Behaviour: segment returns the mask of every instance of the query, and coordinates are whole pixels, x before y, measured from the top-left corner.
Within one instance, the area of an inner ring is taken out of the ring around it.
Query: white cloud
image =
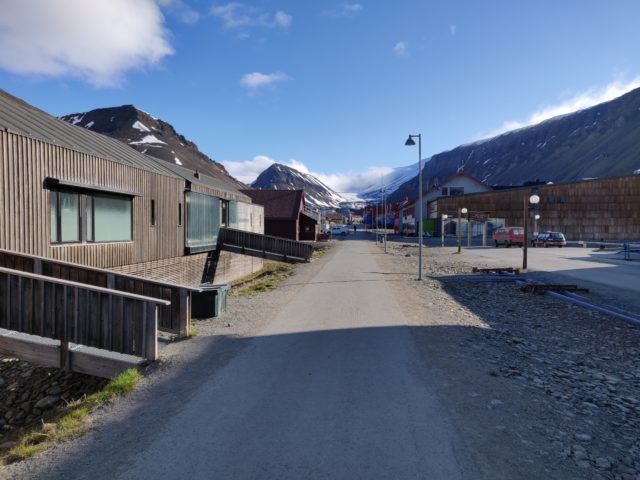
[[[290,80],[289,76],[283,73],[279,72],[267,74],[259,72],[253,72],[243,75],[240,81],[241,85],[249,89],[250,92],[255,93],[260,88],[268,86],[273,84]]]
[[[400,41],[393,47],[393,51],[396,55],[401,56],[407,56],[409,52],[408,51],[409,46],[408,42],[404,41]]]
[[[450,25],[449,28],[449,32],[451,36],[455,36],[457,32],[457,25]]]
[[[272,14],[256,7],[250,6],[237,2],[231,2],[226,4],[212,7],[211,14],[220,19],[226,29],[231,29],[255,27],[280,28],[287,28],[292,25],[293,17],[283,11],[277,11]]]
[[[363,5],[356,3],[343,3],[340,7],[330,10],[326,10],[322,12],[322,16],[335,17],[348,17],[353,16],[363,10]]]
[[[183,0],[157,0],[160,6],[164,8],[166,11],[175,16],[183,22],[187,24],[192,24],[197,22],[201,18],[201,14],[192,8]]]
[[[513,130],[537,124],[551,118],[571,113],[580,110],[588,108],[601,103],[612,100],[632,90],[640,87],[640,76],[638,76],[629,81],[618,79],[602,87],[594,87],[572,95],[568,98],[555,105],[542,106],[526,119],[518,121],[506,121],[498,128],[490,132],[476,135],[475,140],[492,137]]]
[[[0,67],[11,72],[24,75],[69,76],[78,77],[98,86],[114,85],[122,81],[125,72],[155,65],[164,57],[172,53],[163,16],[157,3],[152,0],[56,0],[20,0],[16,1],[3,1],[0,17]]]

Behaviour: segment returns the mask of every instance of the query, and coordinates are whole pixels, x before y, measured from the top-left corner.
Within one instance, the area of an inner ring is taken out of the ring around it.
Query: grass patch
[[[104,403],[117,397],[127,394],[135,389],[141,377],[139,371],[135,369],[130,369],[123,372],[108,382],[102,390],[69,405],[59,417],[47,425],[46,431],[42,428],[32,431],[24,436],[19,443],[4,455],[1,460],[5,465],[26,459],[35,455],[40,452],[45,450],[58,443],[80,436],[85,430],[85,422],[91,410]]]
[[[255,273],[244,278],[232,285],[231,296],[237,296],[250,295],[275,289],[282,280],[292,275],[296,265],[279,262],[268,262],[262,269]]]
[[[190,337],[188,338],[194,338],[198,336],[198,332],[194,325],[192,324],[189,330],[188,336]]]

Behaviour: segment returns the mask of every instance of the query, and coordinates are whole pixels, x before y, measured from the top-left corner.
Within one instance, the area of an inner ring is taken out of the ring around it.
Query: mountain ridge
[[[95,109],[85,112],[68,114],[60,117],[64,121],[119,140],[140,152],[170,163],[180,165],[224,181],[235,188],[246,188],[247,186],[230,175],[223,165],[213,160],[198,149],[197,145],[178,132],[171,124],[135,107],[133,104]]]
[[[291,167],[278,163],[274,163],[262,172],[251,185],[252,188],[261,189],[291,190],[296,189],[303,189],[305,192],[305,201],[311,206],[318,208],[337,208],[339,204],[346,201],[347,199],[333,190],[315,177],[313,175],[301,172]]]
[[[493,186],[516,186],[532,180],[539,179],[556,183],[575,181],[588,178],[603,178],[635,174],[640,168],[640,89],[635,89],[613,100],[571,113],[555,117],[533,125],[506,132],[492,137],[461,145],[452,149],[433,155],[423,167],[423,184],[425,188],[441,181],[459,171],[464,171]],[[417,174],[398,188],[390,197],[391,201],[399,201],[406,196],[413,198],[417,189]]]

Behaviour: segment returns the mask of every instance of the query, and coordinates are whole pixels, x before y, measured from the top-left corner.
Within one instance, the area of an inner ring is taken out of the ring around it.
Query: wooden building
[[[206,176],[143,154],[119,141],[64,122],[0,90],[0,248],[184,284],[200,283],[211,252],[216,250],[218,228],[226,226],[263,234],[263,207],[252,204],[251,199],[222,180]],[[262,268],[262,259],[221,251],[215,281],[223,282]]]
[[[430,218],[437,219],[443,214],[455,215],[459,208],[465,207],[470,210],[490,217],[505,218],[507,226],[522,226],[524,217],[524,200],[534,193],[540,196],[540,202],[537,208],[531,210],[529,215],[539,214],[538,230],[561,231],[569,240],[640,240],[640,174],[617,178],[597,179],[561,184],[551,184],[532,187],[513,188],[454,197],[441,197],[430,203]]]
[[[307,209],[303,190],[241,190],[242,193],[248,195],[254,203],[264,206],[265,234],[293,240],[315,241],[319,232],[319,228],[317,214]]]

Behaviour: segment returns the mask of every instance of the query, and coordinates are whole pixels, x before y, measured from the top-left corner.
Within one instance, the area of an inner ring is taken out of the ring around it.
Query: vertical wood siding
[[[0,130],[0,248],[105,268],[184,255],[184,228],[178,225],[178,203],[184,203],[184,180],[165,176],[47,143],[42,141]],[[133,241],[114,243],[50,245],[50,224],[49,191],[42,186],[46,177],[85,184],[137,192],[143,195],[133,198]],[[150,225],[150,199],[156,201],[156,227]]]

